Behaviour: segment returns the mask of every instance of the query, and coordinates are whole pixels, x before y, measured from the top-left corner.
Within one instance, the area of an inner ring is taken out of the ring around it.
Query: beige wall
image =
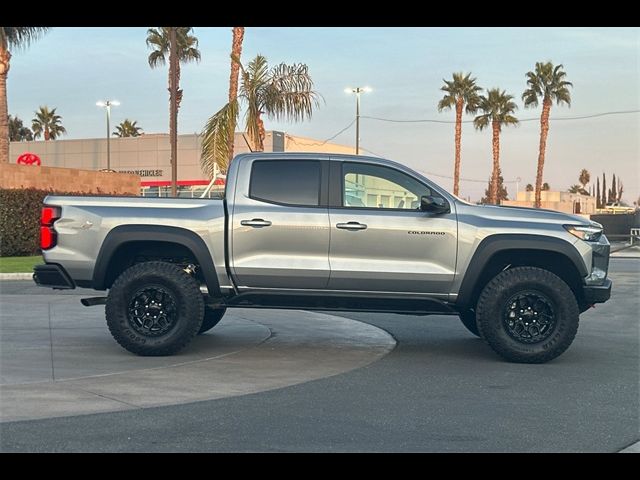
[[[591,196],[558,191],[541,191],[541,208],[549,209],[567,213],[575,213],[575,207],[578,202],[580,205],[580,214],[592,214],[596,212],[596,198]],[[533,207],[535,199],[535,192],[522,191],[524,192],[518,192],[517,200],[507,200],[502,202],[503,205],[514,206]]]
[[[169,134],[146,134],[139,137],[127,138],[111,138],[110,142],[111,156],[111,168],[117,171],[132,171],[138,173],[143,181],[171,181]],[[40,156],[43,166],[98,170],[107,168],[107,139],[90,139],[64,140],[51,141],[10,142],[10,163],[15,163],[18,157],[26,151]],[[178,180],[208,180],[207,176],[202,171],[200,167],[201,137],[195,134],[178,135]],[[320,147],[308,144],[322,143],[318,140],[302,137],[294,137],[278,131],[267,131],[264,145],[266,151],[311,151],[351,153],[353,149],[345,146],[327,143]],[[250,151],[245,138],[241,132],[235,134],[234,154],[246,153]]]
[[[86,170],[41,166],[6,164],[0,164],[0,188],[14,189],[19,188],[32,188],[62,192],[106,193],[115,194],[128,194],[139,195],[140,176],[128,174],[106,173]]]

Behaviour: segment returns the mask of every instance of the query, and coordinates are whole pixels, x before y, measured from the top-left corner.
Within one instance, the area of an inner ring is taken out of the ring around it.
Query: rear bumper
[[[48,287],[56,289],[74,289],[76,285],[62,266],[55,264],[43,264],[34,266],[33,281],[39,286]]]
[[[597,303],[603,303],[610,299],[611,294],[612,282],[610,279],[606,279],[603,285],[599,286],[584,286],[583,291],[585,302],[590,305]]]

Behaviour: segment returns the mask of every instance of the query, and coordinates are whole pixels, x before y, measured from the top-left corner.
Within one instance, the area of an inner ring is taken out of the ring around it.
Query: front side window
[[[343,163],[343,206],[354,208],[372,208],[417,210],[420,205],[420,197],[433,194],[430,189],[412,177],[395,169],[383,166],[354,163]]]
[[[318,206],[320,198],[321,167],[319,161],[295,160],[270,160],[266,161],[255,161],[252,166],[249,196],[253,199],[275,203],[298,206]]]

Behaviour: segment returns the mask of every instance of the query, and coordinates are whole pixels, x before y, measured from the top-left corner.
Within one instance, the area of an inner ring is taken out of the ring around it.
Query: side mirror
[[[450,213],[450,208],[448,202],[444,198],[436,196],[429,195],[429,196],[421,196],[420,210],[423,211],[435,213]]]

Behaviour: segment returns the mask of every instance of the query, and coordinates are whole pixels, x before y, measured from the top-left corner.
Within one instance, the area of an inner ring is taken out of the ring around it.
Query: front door
[[[243,167],[251,170],[239,173],[244,178],[250,177],[250,181],[244,182],[246,191],[237,190],[232,208],[230,257],[232,269],[236,283],[239,287],[282,288],[302,289],[325,288],[329,277],[329,222],[327,206],[321,207],[321,188],[325,183],[322,172],[326,168],[320,160],[269,160],[248,161]]]
[[[421,211],[419,207],[421,195],[439,195],[417,179],[395,168],[380,165],[363,163],[337,162],[331,167],[340,169],[339,177],[332,174],[332,181],[341,185],[341,206],[331,205],[328,213],[331,226],[330,258],[331,272],[328,288],[336,290],[412,293],[448,294],[455,274],[457,231],[455,212],[444,214],[437,214]]]

